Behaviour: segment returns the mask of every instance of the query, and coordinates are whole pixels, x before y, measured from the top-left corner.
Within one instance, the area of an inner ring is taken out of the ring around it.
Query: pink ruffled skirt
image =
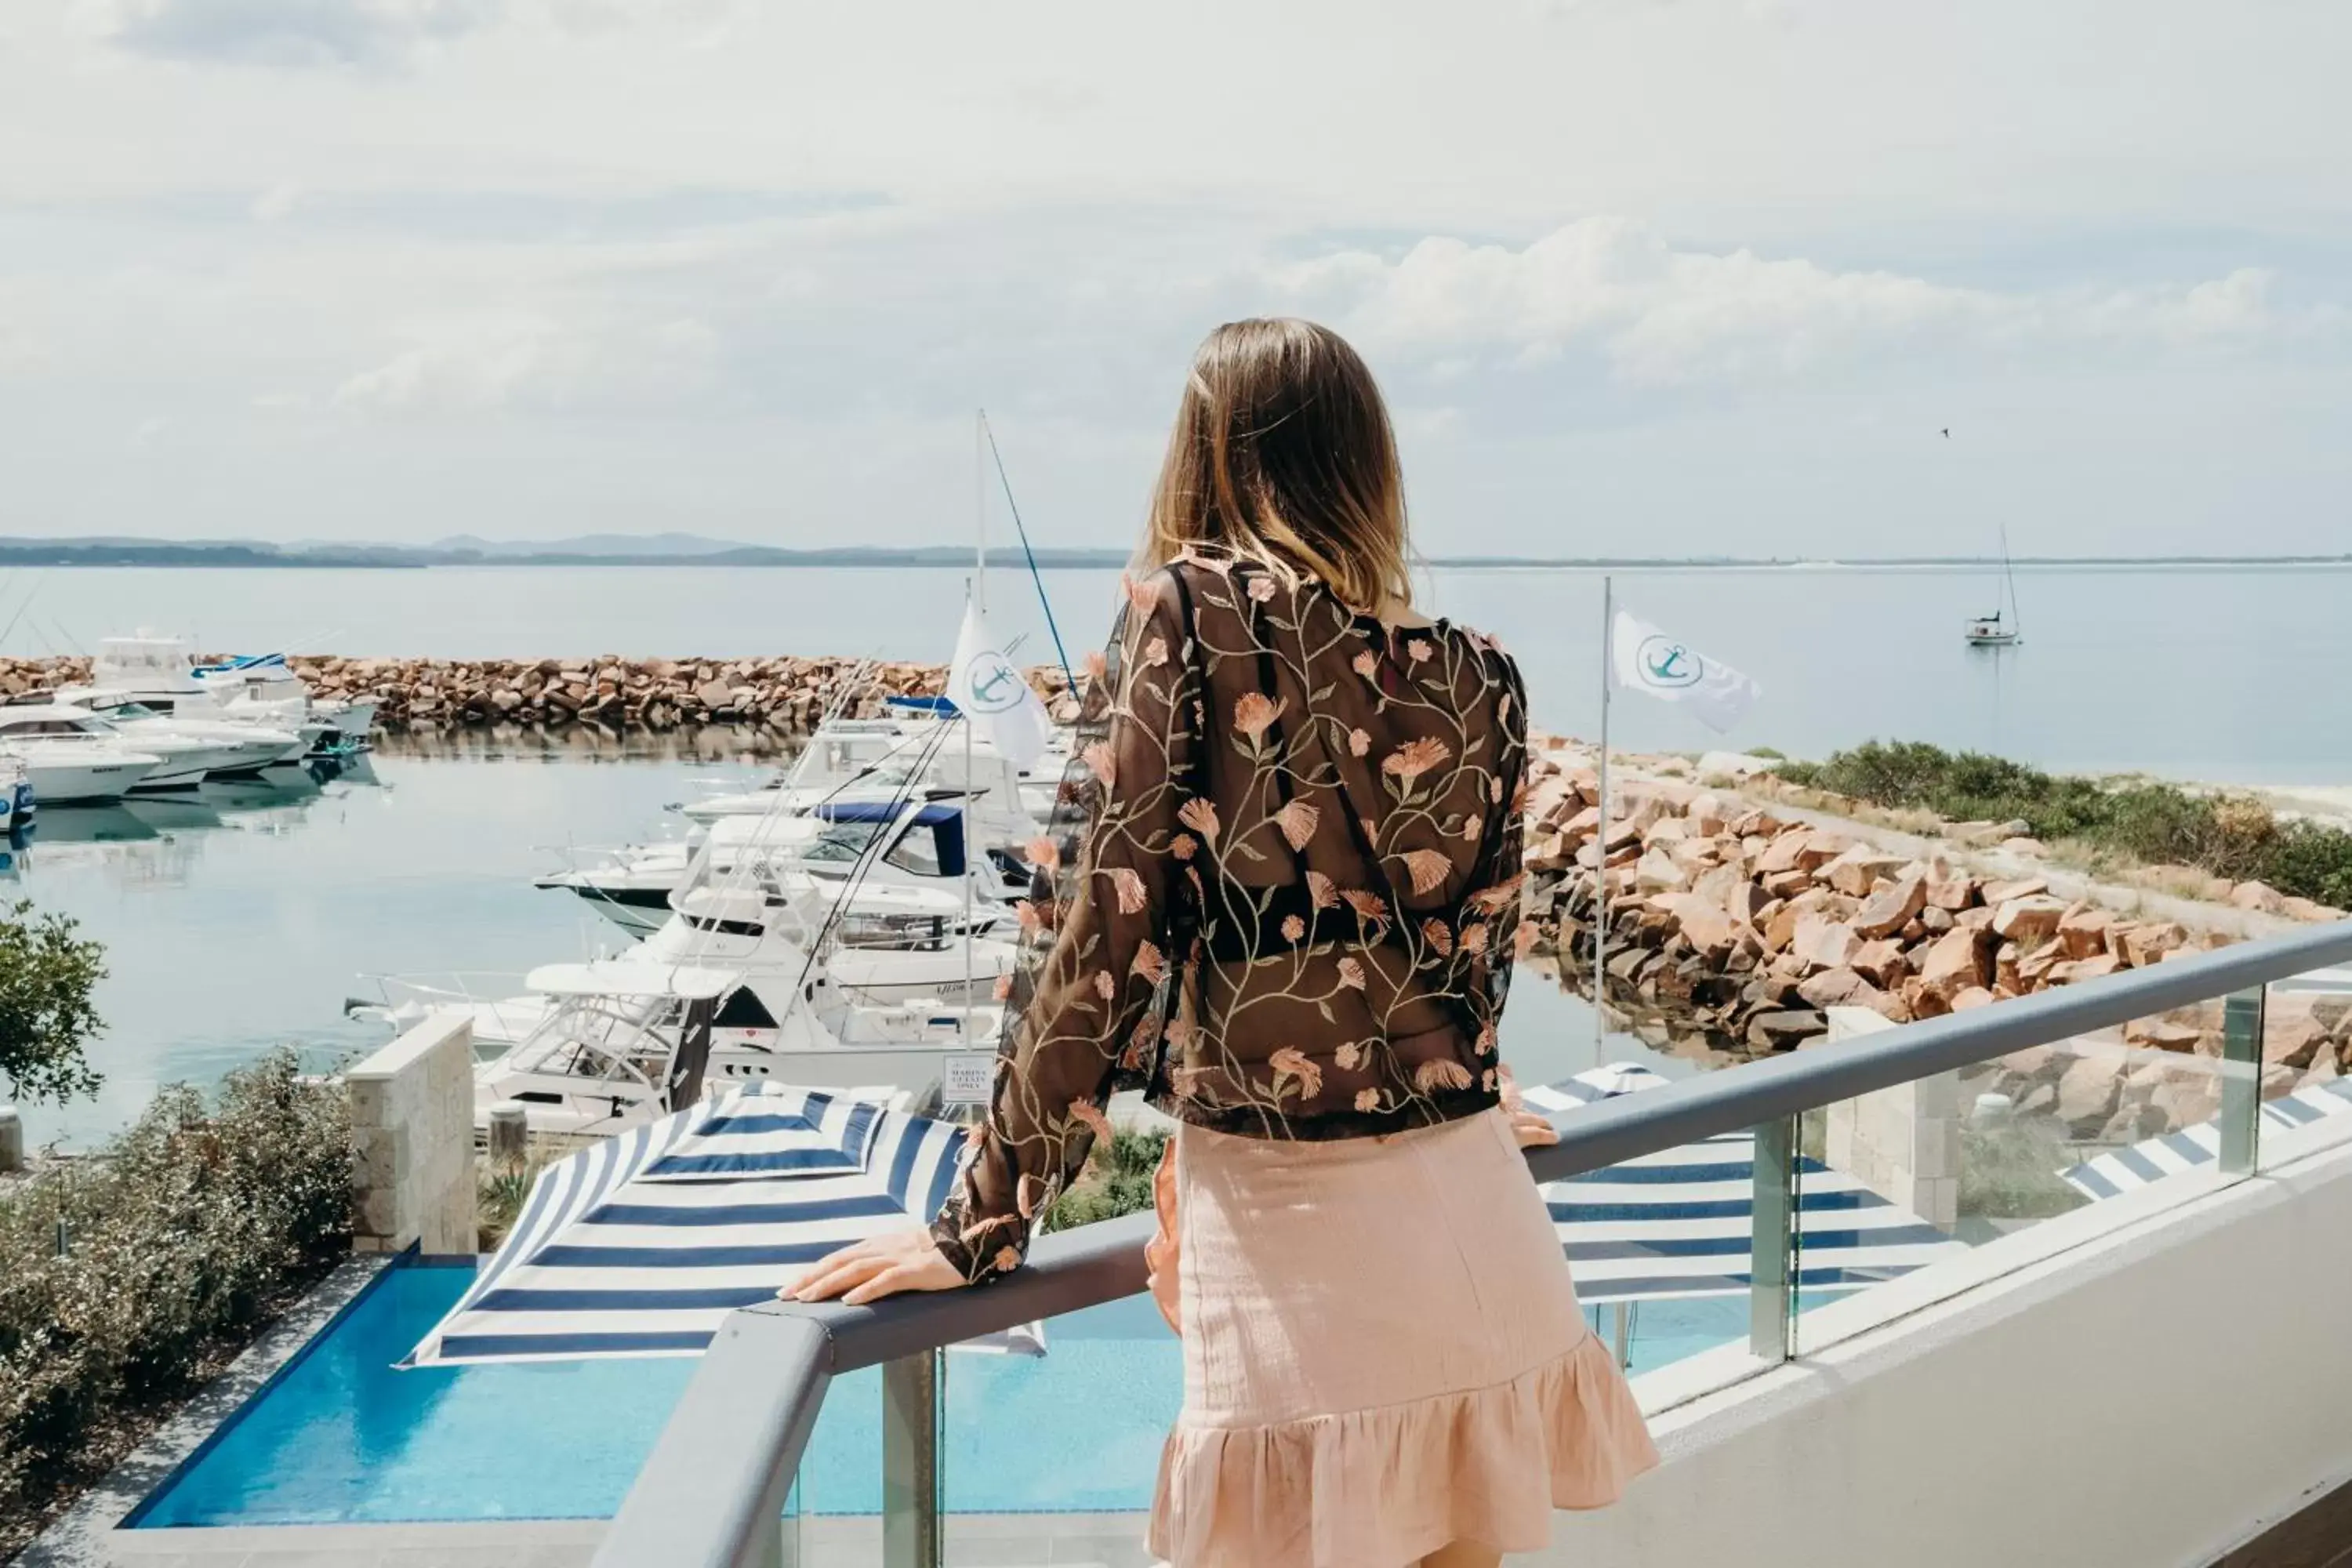
[[[1658,1458],[1624,1379],[1584,1321],[1549,1215],[1501,1112],[1491,1113],[1392,1137],[1318,1143],[1244,1139],[1184,1126],[1177,1136],[1174,1262],[1186,1364],[1185,1405],[1165,1447],[1149,1536],[1151,1551],[1177,1568],[1401,1568],[1456,1541],[1521,1552],[1547,1543],[1552,1510],[1603,1507]]]

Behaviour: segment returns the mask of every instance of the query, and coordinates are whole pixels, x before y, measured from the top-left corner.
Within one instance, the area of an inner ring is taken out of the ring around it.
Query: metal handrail
[[[894,1298],[866,1308],[760,1305],[732,1314],[709,1349],[594,1556],[592,1568],[761,1568],[777,1561],[778,1516],[831,1377],[1142,1292],[1153,1216],[1142,1213],[1039,1238],[1024,1268],[984,1289]],[[2221,949],[1912,1025],[1831,1048],[1803,1050],[1580,1108],[1564,1121],[1557,1143],[1527,1153],[1536,1181],[1555,1182],[1714,1136],[1772,1123],[1822,1106],[2352,961],[2352,921]]]

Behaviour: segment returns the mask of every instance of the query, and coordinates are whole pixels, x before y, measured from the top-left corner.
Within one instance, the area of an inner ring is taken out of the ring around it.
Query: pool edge
[[[13,1568],[101,1568],[113,1561],[113,1542],[129,1519],[215,1438],[249,1400],[297,1361],[314,1338],[360,1300],[399,1258],[399,1255],[356,1256],[339,1264],[282,1317],[239,1353],[222,1373],[201,1387],[137,1447],[85,1492],[15,1559]]]

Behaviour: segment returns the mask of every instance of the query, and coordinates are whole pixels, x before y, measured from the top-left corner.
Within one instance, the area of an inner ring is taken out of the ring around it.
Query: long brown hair
[[[1391,421],[1372,373],[1348,342],[1326,327],[1296,319],[1253,319],[1221,325],[1203,341],[1194,357],[1151,505],[1138,566],[1156,570],[1192,548],[1238,555],[1321,579],[1349,607],[1365,614],[1407,606],[1412,599],[1403,488]]]

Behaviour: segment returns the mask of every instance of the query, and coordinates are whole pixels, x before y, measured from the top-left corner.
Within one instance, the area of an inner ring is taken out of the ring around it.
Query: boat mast
[[[974,806],[973,717],[966,712],[959,717],[963,729],[965,864],[961,880],[962,895],[962,945],[965,958],[962,1005],[958,1013],[958,1034],[963,1044],[969,1046],[975,983],[975,963],[972,942],[972,855],[978,847]],[[987,551],[986,535],[986,467],[988,431],[984,407],[975,410],[975,538],[976,563],[971,595],[973,607],[984,616]]]
[[[2000,528],[2003,569],[2009,600],[2010,617],[2009,624],[2012,633],[2021,630],[2021,616],[2019,610],[2014,584],[2014,573],[2006,535],[2005,521]]]

